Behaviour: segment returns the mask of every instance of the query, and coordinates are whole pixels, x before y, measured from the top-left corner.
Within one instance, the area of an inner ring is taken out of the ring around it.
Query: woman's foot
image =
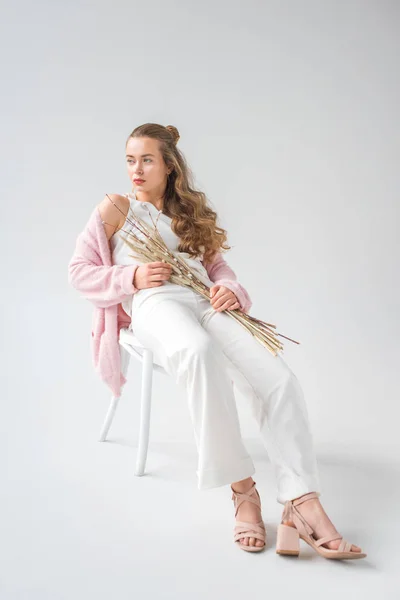
[[[245,500],[240,504],[236,517],[236,521],[241,521],[253,523],[257,523],[262,520],[261,509],[252,502]],[[234,492],[243,493],[247,493],[251,488],[254,482],[255,481],[250,477],[232,484],[232,488]],[[241,544],[248,546],[254,546],[261,547],[265,545],[262,540],[252,537],[244,537],[239,539]]]
[[[312,498],[298,505],[296,508],[314,530],[313,537],[318,539],[324,537],[336,534],[338,533],[335,527],[329,518],[321,504],[318,498]],[[322,544],[322,546],[331,549],[337,550],[340,544],[341,540],[340,539]],[[351,551],[356,552],[361,552],[361,548],[355,545],[351,545]],[[288,522],[284,522],[284,524],[293,526],[295,524]]]

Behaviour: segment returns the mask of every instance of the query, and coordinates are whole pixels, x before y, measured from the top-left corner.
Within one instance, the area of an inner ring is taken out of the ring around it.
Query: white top
[[[180,243],[180,238],[172,231],[171,227],[172,219],[156,208],[151,202],[139,201],[134,193],[124,194],[129,199],[130,203],[127,217],[123,226],[110,239],[110,244],[113,264],[129,265],[133,264],[146,264],[136,258],[132,258],[132,251],[123,239],[128,233],[134,229],[132,219],[133,213],[152,228],[154,228],[154,222],[157,226],[158,231],[168,248],[181,257],[188,263],[189,267],[196,271],[196,274],[204,284],[210,287],[214,284],[209,278],[206,269],[201,262],[203,255],[201,255],[196,258],[190,258],[188,253],[178,251],[178,247]],[[139,290],[134,294],[146,295],[163,291],[164,285],[177,285],[167,280],[163,280],[163,285]],[[122,307],[127,314],[131,317],[133,293],[128,299],[122,302]],[[135,235],[143,240],[143,234],[136,230]]]

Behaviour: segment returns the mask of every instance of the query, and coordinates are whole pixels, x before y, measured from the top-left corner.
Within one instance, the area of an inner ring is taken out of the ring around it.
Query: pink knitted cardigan
[[[133,284],[134,274],[140,264],[124,265],[113,265],[110,245],[107,239],[98,207],[95,207],[84,229],[78,236],[74,253],[68,265],[68,282],[94,305],[92,320],[92,351],[93,365],[103,381],[108,385],[114,396],[120,396],[122,387],[127,381],[121,371],[119,336],[121,328],[129,327],[131,320],[122,307],[121,302],[138,290]],[[212,263],[203,263],[212,283],[226,286],[237,295],[241,310],[248,312],[252,305],[249,294],[239,283],[235,274],[219,252]]]

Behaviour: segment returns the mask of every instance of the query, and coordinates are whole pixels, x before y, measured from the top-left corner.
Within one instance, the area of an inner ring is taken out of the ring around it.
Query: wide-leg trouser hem
[[[277,502],[284,505],[286,501],[294,499],[311,492],[316,492],[319,497],[321,494],[321,486],[318,474],[315,476],[310,476],[306,478],[303,476],[297,479],[289,476],[285,480],[278,483],[278,487]]]
[[[212,469],[196,471],[198,478],[198,490],[204,490],[214,488],[237,482],[252,476],[255,472],[255,467],[251,456],[241,460],[224,468]]]

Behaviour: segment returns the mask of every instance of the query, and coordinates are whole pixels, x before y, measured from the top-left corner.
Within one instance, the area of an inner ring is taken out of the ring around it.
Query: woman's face
[[[159,149],[159,144],[158,140],[147,137],[139,137],[137,138],[129,138],[126,148],[126,157],[128,174],[135,191],[163,193],[165,189],[167,181],[167,176],[170,171],[165,164],[161,153]],[[140,179],[144,181],[135,181],[135,179]]]

